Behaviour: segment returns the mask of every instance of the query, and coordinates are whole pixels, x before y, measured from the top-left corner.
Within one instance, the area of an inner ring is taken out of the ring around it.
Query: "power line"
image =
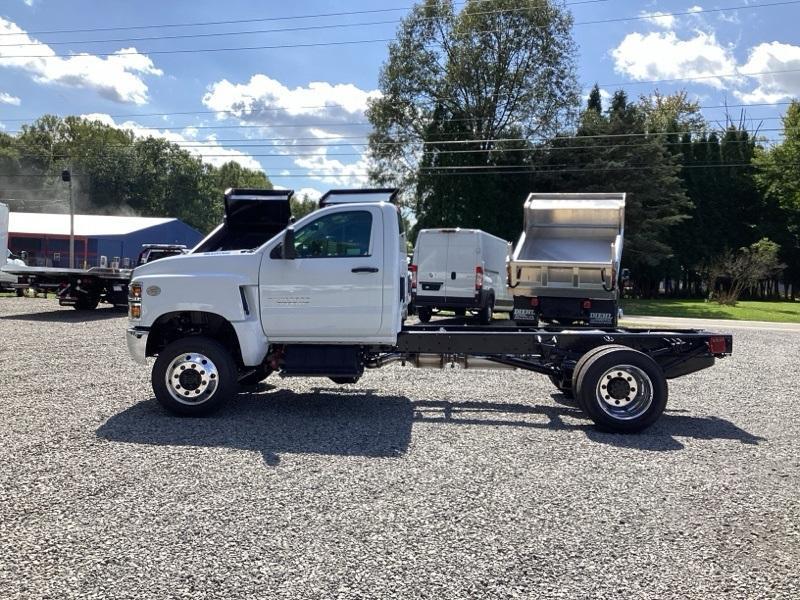
[[[94,40],[39,41],[17,44],[0,44],[0,48],[5,47],[51,46],[56,45],[85,44],[151,41],[216,37],[238,36],[271,33],[278,33],[345,28],[391,24],[399,24],[402,20],[392,19],[388,20],[354,23],[341,23],[284,28],[273,29],[245,30],[225,32],[212,32],[192,34],[183,34],[104,39]],[[470,16],[514,13],[530,10],[535,7],[528,6],[519,8],[487,11],[478,11],[461,13]],[[608,0],[581,0],[583,1],[565,3],[565,6],[610,1]],[[420,20],[434,20],[439,17],[424,17]],[[29,35],[23,33],[13,35]]]
[[[89,33],[107,31],[129,31],[134,30],[212,26],[264,22],[272,22],[311,19],[334,17],[407,11],[414,8],[414,4],[410,6],[352,11],[347,11],[290,16],[241,19],[231,20],[168,24],[158,24],[134,26],[52,30],[44,30],[19,33],[0,33],[0,37],[14,35],[39,35],[73,33]],[[579,0],[574,2],[565,3],[566,6],[608,2],[610,0]],[[461,6],[467,2],[455,2],[454,6]]]
[[[162,112],[140,113],[110,114],[107,116],[113,119],[152,117],[216,114],[236,114],[246,112],[241,110],[205,110],[201,111],[182,111]],[[792,101],[761,103],[744,104],[701,105],[696,108],[703,110],[739,108],[789,106]],[[303,109],[331,109],[348,108],[344,105],[335,102],[322,105],[306,105],[289,108],[276,106],[259,108],[258,112],[268,111],[285,112]],[[10,123],[34,121],[40,117],[26,117],[28,118],[0,119],[3,122]],[[171,129],[183,129],[193,127],[190,123],[189,125],[169,127],[160,127],[164,130]],[[275,125],[265,125],[262,127],[275,127]],[[324,126],[339,126],[332,123]],[[455,119],[447,119],[442,121],[452,121]],[[307,123],[301,126],[309,126]],[[475,118],[466,118],[470,120]]]
[[[125,124],[118,124],[115,128],[122,131],[129,131],[140,130],[160,132],[177,132],[181,133],[186,130],[218,130],[241,129],[293,129],[316,128],[363,127],[372,125],[367,121],[361,122],[335,123],[266,124],[254,125],[218,125],[208,126],[196,125],[166,126],[144,126],[138,125],[126,127],[121,126]],[[469,122],[478,120],[477,116],[470,118],[463,118],[443,119],[437,122],[443,123],[452,122]],[[772,117],[754,117],[750,120],[759,121],[770,121],[783,120],[782,116]],[[303,138],[293,138],[296,139],[342,139],[342,136],[314,136]],[[20,134],[23,130],[14,130],[4,132],[10,134]],[[211,140],[206,143],[213,143],[217,140]],[[461,135],[456,132],[451,135]],[[353,139],[352,135],[346,139]],[[361,139],[366,136],[357,136]]]
[[[139,50],[95,53],[89,56],[102,57],[135,55],[142,56],[172,54],[212,53],[223,52],[261,50],[339,46],[359,44],[366,44],[395,41],[395,38],[377,38],[372,39],[298,43],[294,44],[279,44],[256,46],[224,47],[220,48],[201,48],[137,51]],[[785,2],[755,5],[745,5],[720,9],[689,11],[673,14],[701,14],[705,12],[715,12],[737,10],[743,10],[749,8],[762,8],[798,4],[800,0],[789,0]],[[592,25],[617,22],[635,21],[673,15],[670,13],[659,14],[652,13],[652,14],[636,16],[574,23],[574,25]],[[75,54],[52,54],[50,55],[26,55],[0,56],[0,60],[15,58],[75,58]],[[466,32],[467,36],[474,33],[491,33],[495,30]],[[583,2],[591,2],[603,0],[583,0]]]

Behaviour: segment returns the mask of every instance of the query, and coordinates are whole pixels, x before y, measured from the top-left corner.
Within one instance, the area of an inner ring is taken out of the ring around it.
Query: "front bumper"
[[[128,327],[126,336],[128,351],[133,360],[140,364],[146,364],[146,353],[147,341],[149,333],[149,329],[140,327]]]

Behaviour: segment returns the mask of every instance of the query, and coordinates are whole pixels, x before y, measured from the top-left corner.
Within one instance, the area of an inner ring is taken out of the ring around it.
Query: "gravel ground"
[[[87,319],[48,300],[2,298],[0,310],[0,598],[508,598],[800,598],[800,426],[798,418],[800,334],[736,330],[735,355],[707,371],[672,382],[669,412],[644,435],[626,436],[599,433],[540,376],[504,371],[456,373],[412,370],[398,365],[365,375],[358,385],[338,387],[325,380],[275,378],[252,393],[244,394],[217,416],[196,421],[167,416],[152,399],[148,369],[134,364],[125,351],[123,315],[104,308]]]

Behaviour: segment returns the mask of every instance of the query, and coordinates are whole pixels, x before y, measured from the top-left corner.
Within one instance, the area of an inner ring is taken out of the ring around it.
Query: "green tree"
[[[681,183],[679,157],[670,151],[665,135],[646,132],[646,115],[636,103],[630,101],[624,91],[614,93],[610,107],[604,114],[598,114],[594,108],[583,111],[576,135],[559,136],[538,151],[535,161],[538,171],[531,184],[535,190],[562,192],[627,192],[623,266],[630,268],[642,294],[655,295],[669,261],[675,252],[669,240],[672,230],[686,221],[691,205]]]
[[[572,17],[562,6],[550,0],[468,0],[458,13],[452,0],[426,0],[416,5],[402,22],[379,77],[381,97],[372,101],[366,114],[374,127],[369,140],[372,179],[377,183],[401,185],[414,191],[418,225],[475,225],[501,235],[519,231],[524,181],[513,187],[497,166],[526,163],[525,152],[511,153],[495,140],[506,138],[528,139],[555,134],[573,114],[578,97],[575,73],[575,46],[571,36]],[[507,215],[515,215],[510,224]]]
[[[788,108],[783,119],[784,133],[783,141],[769,150],[758,150],[754,158],[754,163],[756,167],[755,180],[764,197],[765,205],[764,211],[767,218],[765,229],[769,230],[770,236],[781,246],[780,257],[787,266],[785,274],[786,283],[791,285],[790,297],[795,298],[800,284],[800,102],[794,101]]]

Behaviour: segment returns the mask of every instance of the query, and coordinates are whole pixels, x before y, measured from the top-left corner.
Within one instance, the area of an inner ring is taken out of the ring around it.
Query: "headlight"
[[[141,319],[142,288],[142,284],[139,282],[132,282],[129,287],[129,319]]]

